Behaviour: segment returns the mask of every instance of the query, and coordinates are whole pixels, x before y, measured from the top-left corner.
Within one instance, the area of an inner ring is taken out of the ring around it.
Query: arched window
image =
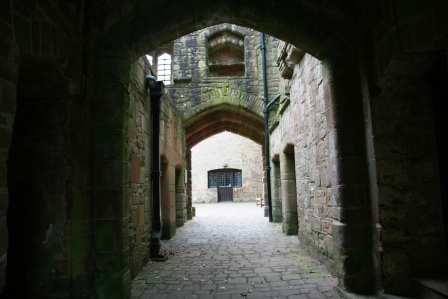
[[[161,54],[163,55],[158,56],[157,61],[157,79],[163,81],[166,85],[171,84],[171,66],[172,62],[171,55],[170,55],[166,53]]]

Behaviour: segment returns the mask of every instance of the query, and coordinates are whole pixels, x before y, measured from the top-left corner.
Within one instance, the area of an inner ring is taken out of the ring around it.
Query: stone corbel
[[[279,69],[281,76],[285,79],[291,79],[292,77],[294,68],[296,64],[300,62],[303,57],[305,53],[305,52],[295,47],[290,44],[285,44],[277,61]]]
[[[300,49],[293,46],[289,44],[288,46],[287,55],[285,59],[295,64],[299,63],[301,61],[304,56],[305,52]]]

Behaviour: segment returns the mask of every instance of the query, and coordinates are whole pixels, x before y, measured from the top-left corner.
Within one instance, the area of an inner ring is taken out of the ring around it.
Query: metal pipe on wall
[[[152,170],[152,180],[153,184],[152,186],[153,190],[152,191],[153,219],[152,223],[153,227],[150,242],[150,258],[152,259],[161,260],[166,259],[166,256],[161,255],[160,252],[162,229],[161,204],[161,192],[160,179],[161,175],[160,150],[160,108],[164,85],[163,81],[156,81],[154,86],[150,88],[151,111],[152,115]]]
[[[263,85],[264,115],[264,122],[265,144],[265,154],[266,174],[267,194],[268,210],[269,222],[273,222],[272,209],[271,181],[270,174],[271,167],[270,166],[269,138],[268,126],[268,122],[269,108],[280,98],[281,94],[279,94],[272,100],[268,104],[268,100],[267,98],[268,94],[267,85],[266,62],[266,56],[265,37],[264,33],[260,33],[261,45],[262,62],[263,78]]]

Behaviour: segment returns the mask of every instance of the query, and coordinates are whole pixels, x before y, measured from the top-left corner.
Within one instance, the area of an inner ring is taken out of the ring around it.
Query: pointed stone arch
[[[254,115],[242,109],[228,105],[222,105],[213,109],[203,111],[184,123],[184,125],[186,136],[186,142],[187,148],[191,148],[198,143],[218,133],[228,131],[244,137],[248,138],[258,144],[262,145],[264,141],[263,120],[260,116]]]
[[[170,1],[161,6],[142,4],[137,11],[127,11],[126,16],[116,15],[103,15],[99,14],[98,21],[106,33],[101,40],[103,56],[127,56],[140,57],[149,51],[196,30],[223,23],[229,23],[254,29],[269,34],[294,45],[320,59],[329,56],[338,56],[342,53],[350,52],[349,47],[355,36],[356,16],[350,12],[352,8],[350,3],[335,5],[323,8],[321,4],[310,1],[292,5],[289,1],[261,2],[255,0],[245,1],[230,0],[215,2],[197,0],[188,2],[178,1]],[[117,7],[110,7],[110,11],[115,11]],[[277,13],[280,7],[284,8],[281,13]],[[99,10],[108,10],[102,6]]]

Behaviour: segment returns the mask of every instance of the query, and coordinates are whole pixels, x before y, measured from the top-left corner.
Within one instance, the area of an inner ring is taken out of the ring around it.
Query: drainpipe
[[[160,111],[161,101],[163,94],[164,85],[163,81],[155,81],[155,78],[151,76],[147,76],[146,81],[152,83],[147,83],[150,89],[150,95],[152,119],[152,132],[151,136],[152,138],[151,142],[152,146],[152,169],[153,195],[152,199],[153,211],[153,220],[152,224],[153,228],[150,240],[150,259],[155,260],[165,260],[167,257],[160,254],[161,239],[162,231],[161,202],[161,191],[160,179],[161,175],[160,166],[160,141],[159,137],[160,133]]]
[[[260,32],[261,46],[262,61],[263,81],[263,89],[264,111],[264,122],[265,144],[265,154],[266,174],[267,192],[268,210],[269,222],[273,222],[272,211],[271,187],[270,170],[271,169],[269,159],[270,154],[269,153],[269,144],[268,121],[268,110],[271,103],[272,106],[273,100],[268,105],[268,101],[267,96],[268,96],[267,85],[266,62],[266,58],[265,51],[266,53],[265,40],[265,34]],[[278,95],[276,98],[280,96]]]
[[[265,148],[266,164],[267,186],[268,199],[269,215],[269,222],[273,222],[272,209],[272,201],[271,190],[270,169],[271,169],[269,155],[270,157],[269,146],[269,136],[268,127],[269,109],[272,105],[273,104],[280,98],[281,94],[277,94],[275,98],[265,105],[264,111],[264,123],[265,129],[264,127],[265,135]]]

